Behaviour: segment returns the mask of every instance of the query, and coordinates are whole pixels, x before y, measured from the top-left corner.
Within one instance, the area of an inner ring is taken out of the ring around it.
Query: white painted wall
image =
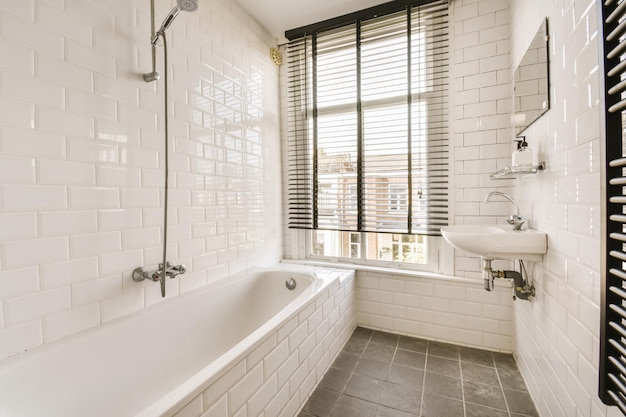
[[[164,80],[147,85],[141,75],[150,71],[150,0],[26,0],[0,2],[0,263],[0,359],[140,309],[162,300],[156,283],[133,283],[130,272],[139,265],[154,268],[161,259],[163,211],[164,113],[162,108]],[[202,1],[197,13],[181,13],[168,32],[170,43],[170,210],[168,244],[169,260],[187,265],[188,273],[167,283],[168,298],[257,265],[275,264],[282,256],[278,72],[268,57],[274,40],[232,0]],[[168,0],[156,0],[157,28],[175,2]],[[163,76],[162,47],[157,48],[159,71]]]

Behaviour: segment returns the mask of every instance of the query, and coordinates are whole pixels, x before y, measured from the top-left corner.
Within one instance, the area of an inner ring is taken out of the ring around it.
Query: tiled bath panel
[[[358,327],[315,391],[305,405],[298,417],[515,417],[534,417],[538,415],[512,355],[407,337]]]
[[[356,312],[354,294],[355,282],[353,272],[346,272],[341,280],[318,295],[295,316],[286,323],[269,334],[257,347],[219,375],[210,385],[201,389],[179,410],[174,414],[167,412],[163,417],[289,417],[295,416],[349,339],[356,325]]]

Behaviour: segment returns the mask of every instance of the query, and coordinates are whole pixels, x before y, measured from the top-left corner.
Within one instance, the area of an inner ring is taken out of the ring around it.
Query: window
[[[399,262],[418,263],[426,263],[426,259],[424,255],[424,251],[423,236],[392,234],[392,249],[393,261]]]
[[[439,248],[438,242],[433,242],[431,237],[419,235],[398,234],[345,232],[324,230],[309,231],[311,254],[313,258],[326,259],[344,258],[353,261],[361,261],[376,265],[396,265],[404,263],[409,264],[418,269],[432,269],[426,267],[436,262],[436,253]]]
[[[403,0],[389,3],[316,25],[287,32],[288,87],[289,227],[309,230],[309,245],[311,255],[428,265],[429,246],[438,244],[440,228],[448,222],[448,15],[447,2],[430,0],[410,1]]]
[[[389,210],[394,211],[400,211],[404,209],[407,205],[407,190],[405,186],[401,184],[397,184],[391,183],[389,186]]]
[[[360,256],[361,244],[360,239],[361,241],[361,237],[360,233],[350,233],[350,257],[353,258],[357,258]]]

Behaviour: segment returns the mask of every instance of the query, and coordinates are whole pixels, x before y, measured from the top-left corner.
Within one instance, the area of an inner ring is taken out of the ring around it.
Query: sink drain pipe
[[[483,264],[483,272],[482,274],[484,282],[484,287],[486,291],[492,291],[494,288],[494,282],[496,278],[511,279],[514,294],[513,299],[519,298],[523,300],[529,300],[535,296],[535,288],[524,279],[521,273],[513,270],[498,270],[494,271],[491,267],[491,259],[486,259],[482,258]]]

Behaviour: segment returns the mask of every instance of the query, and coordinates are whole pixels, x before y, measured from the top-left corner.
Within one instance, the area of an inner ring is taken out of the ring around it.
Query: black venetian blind
[[[437,235],[448,219],[448,71],[449,63],[447,2],[431,1],[398,1],[309,27],[287,32],[288,90],[289,226],[293,228]]]

